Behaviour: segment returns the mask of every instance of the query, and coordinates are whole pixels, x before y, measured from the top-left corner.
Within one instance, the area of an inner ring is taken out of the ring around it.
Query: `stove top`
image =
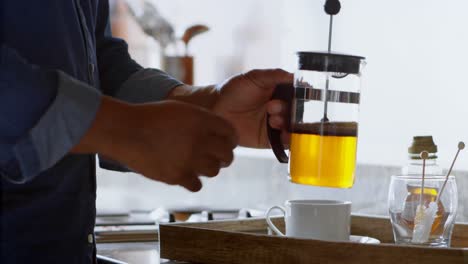
[[[188,222],[205,222],[215,220],[241,219],[264,216],[264,212],[259,210],[251,209],[227,209],[205,208],[158,208],[152,211],[109,212],[101,212],[97,214],[95,232],[96,240],[98,243],[111,242],[134,242],[157,241],[158,227],[159,223]]]
[[[186,222],[204,222],[214,220],[241,219],[256,217],[260,217],[264,215],[263,211],[252,209],[222,209],[197,207],[189,208],[161,208],[163,207],[150,211],[111,212],[98,212],[96,219],[96,226],[121,225],[153,225],[157,223]]]

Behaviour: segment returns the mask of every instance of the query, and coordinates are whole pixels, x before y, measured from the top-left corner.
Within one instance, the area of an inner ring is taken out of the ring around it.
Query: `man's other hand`
[[[199,191],[202,186],[199,176],[216,176],[222,167],[228,166],[233,160],[233,149],[238,145],[238,139],[235,130],[229,122],[201,107],[171,100],[155,103],[132,105],[121,102],[105,97],[93,125],[80,144],[72,150],[76,153],[99,153],[119,162],[150,179],[161,181],[173,185],[180,185],[191,191]]]

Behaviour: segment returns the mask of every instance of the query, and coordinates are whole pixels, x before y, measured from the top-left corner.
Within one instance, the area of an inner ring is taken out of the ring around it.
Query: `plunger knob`
[[[334,15],[338,14],[341,8],[341,4],[340,4],[339,0],[327,0],[324,7],[326,13],[330,15]]]
[[[420,154],[421,159],[428,159],[429,155],[430,154],[426,151],[422,151]]]

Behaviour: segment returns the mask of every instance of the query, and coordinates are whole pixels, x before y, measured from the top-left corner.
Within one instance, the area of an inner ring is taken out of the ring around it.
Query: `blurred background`
[[[455,153],[458,140],[468,142],[468,83],[465,77],[468,59],[468,34],[466,30],[468,2],[460,0],[437,1],[433,0],[403,0],[383,1],[361,0],[341,0],[342,9],[334,21],[334,38],[332,50],[366,57],[367,61],[362,89],[358,151],[358,165],[355,188],[344,190],[300,186],[287,182],[287,167],[278,163],[270,150],[236,149],[236,161],[217,178],[204,181],[205,187],[200,193],[192,194],[182,189],[151,181],[139,176],[98,170],[98,210],[152,210],[159,207],[181,207],[200,206],[226,208],[254,208],[262,210],[274,204],[281,204],[288,198],[328,198],[352,200],[354,212],[385,215],[389,176],[398,173],[407,160],[407,149],[415,135],[432,135],[439,150],[439,163],[444,168],[448,168]],[[281,68],[293,72],[297,68],[295,51],[326,50],[328,38],[328,19],[323,10],[324,0],[217,0],[186,1],[182,0],[149,0],[173,28],[178,39],[190,25],[203,24],[210,30],[192,39],[187,53],[193,57],[194,85],[218,83],[233,75],[257,68]],[[145,67],[163,68],[163,50],[159,42],[144,33],[136,21],[126,0],[112,0],[111,7],[113,34],[126,40],[132,57]],[[459,219],[468,221],[468,213],[464,211],[468,187],[468,153],[462,153],[455,167],[460,191]],[[185,52],[178,45],[164,48],[166,54],[181,55]],[[138,5],[140,0],[128,0]]]

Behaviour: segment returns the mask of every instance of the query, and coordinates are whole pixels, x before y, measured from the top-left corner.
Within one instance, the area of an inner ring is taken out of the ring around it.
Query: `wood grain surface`
[[[424,263],[468,263],[468,249],[454,248],[445,249],[410,246],[398,246],[393,244],[393,235],[389,219],[364,216],[352,216],[352,234],[370,236],[378,239],[383,243],[379,245],[363,244],[344,242],[328,242],[315,240],[290,238],[266,235],[267,226],[264,219],[255,219],[198,223],[170,224],[160,226],[160,245],[161,257],[170,259],[200,263],[321,263],[333,264],[338,263],[373,263],[392,264],[409,263],[413,264]],[[468,247],[468,225],[456,225],[452,242],[452,247]],[[275,218],[274,221],[279,227],[284,229],[284,222],[282,218]]]

